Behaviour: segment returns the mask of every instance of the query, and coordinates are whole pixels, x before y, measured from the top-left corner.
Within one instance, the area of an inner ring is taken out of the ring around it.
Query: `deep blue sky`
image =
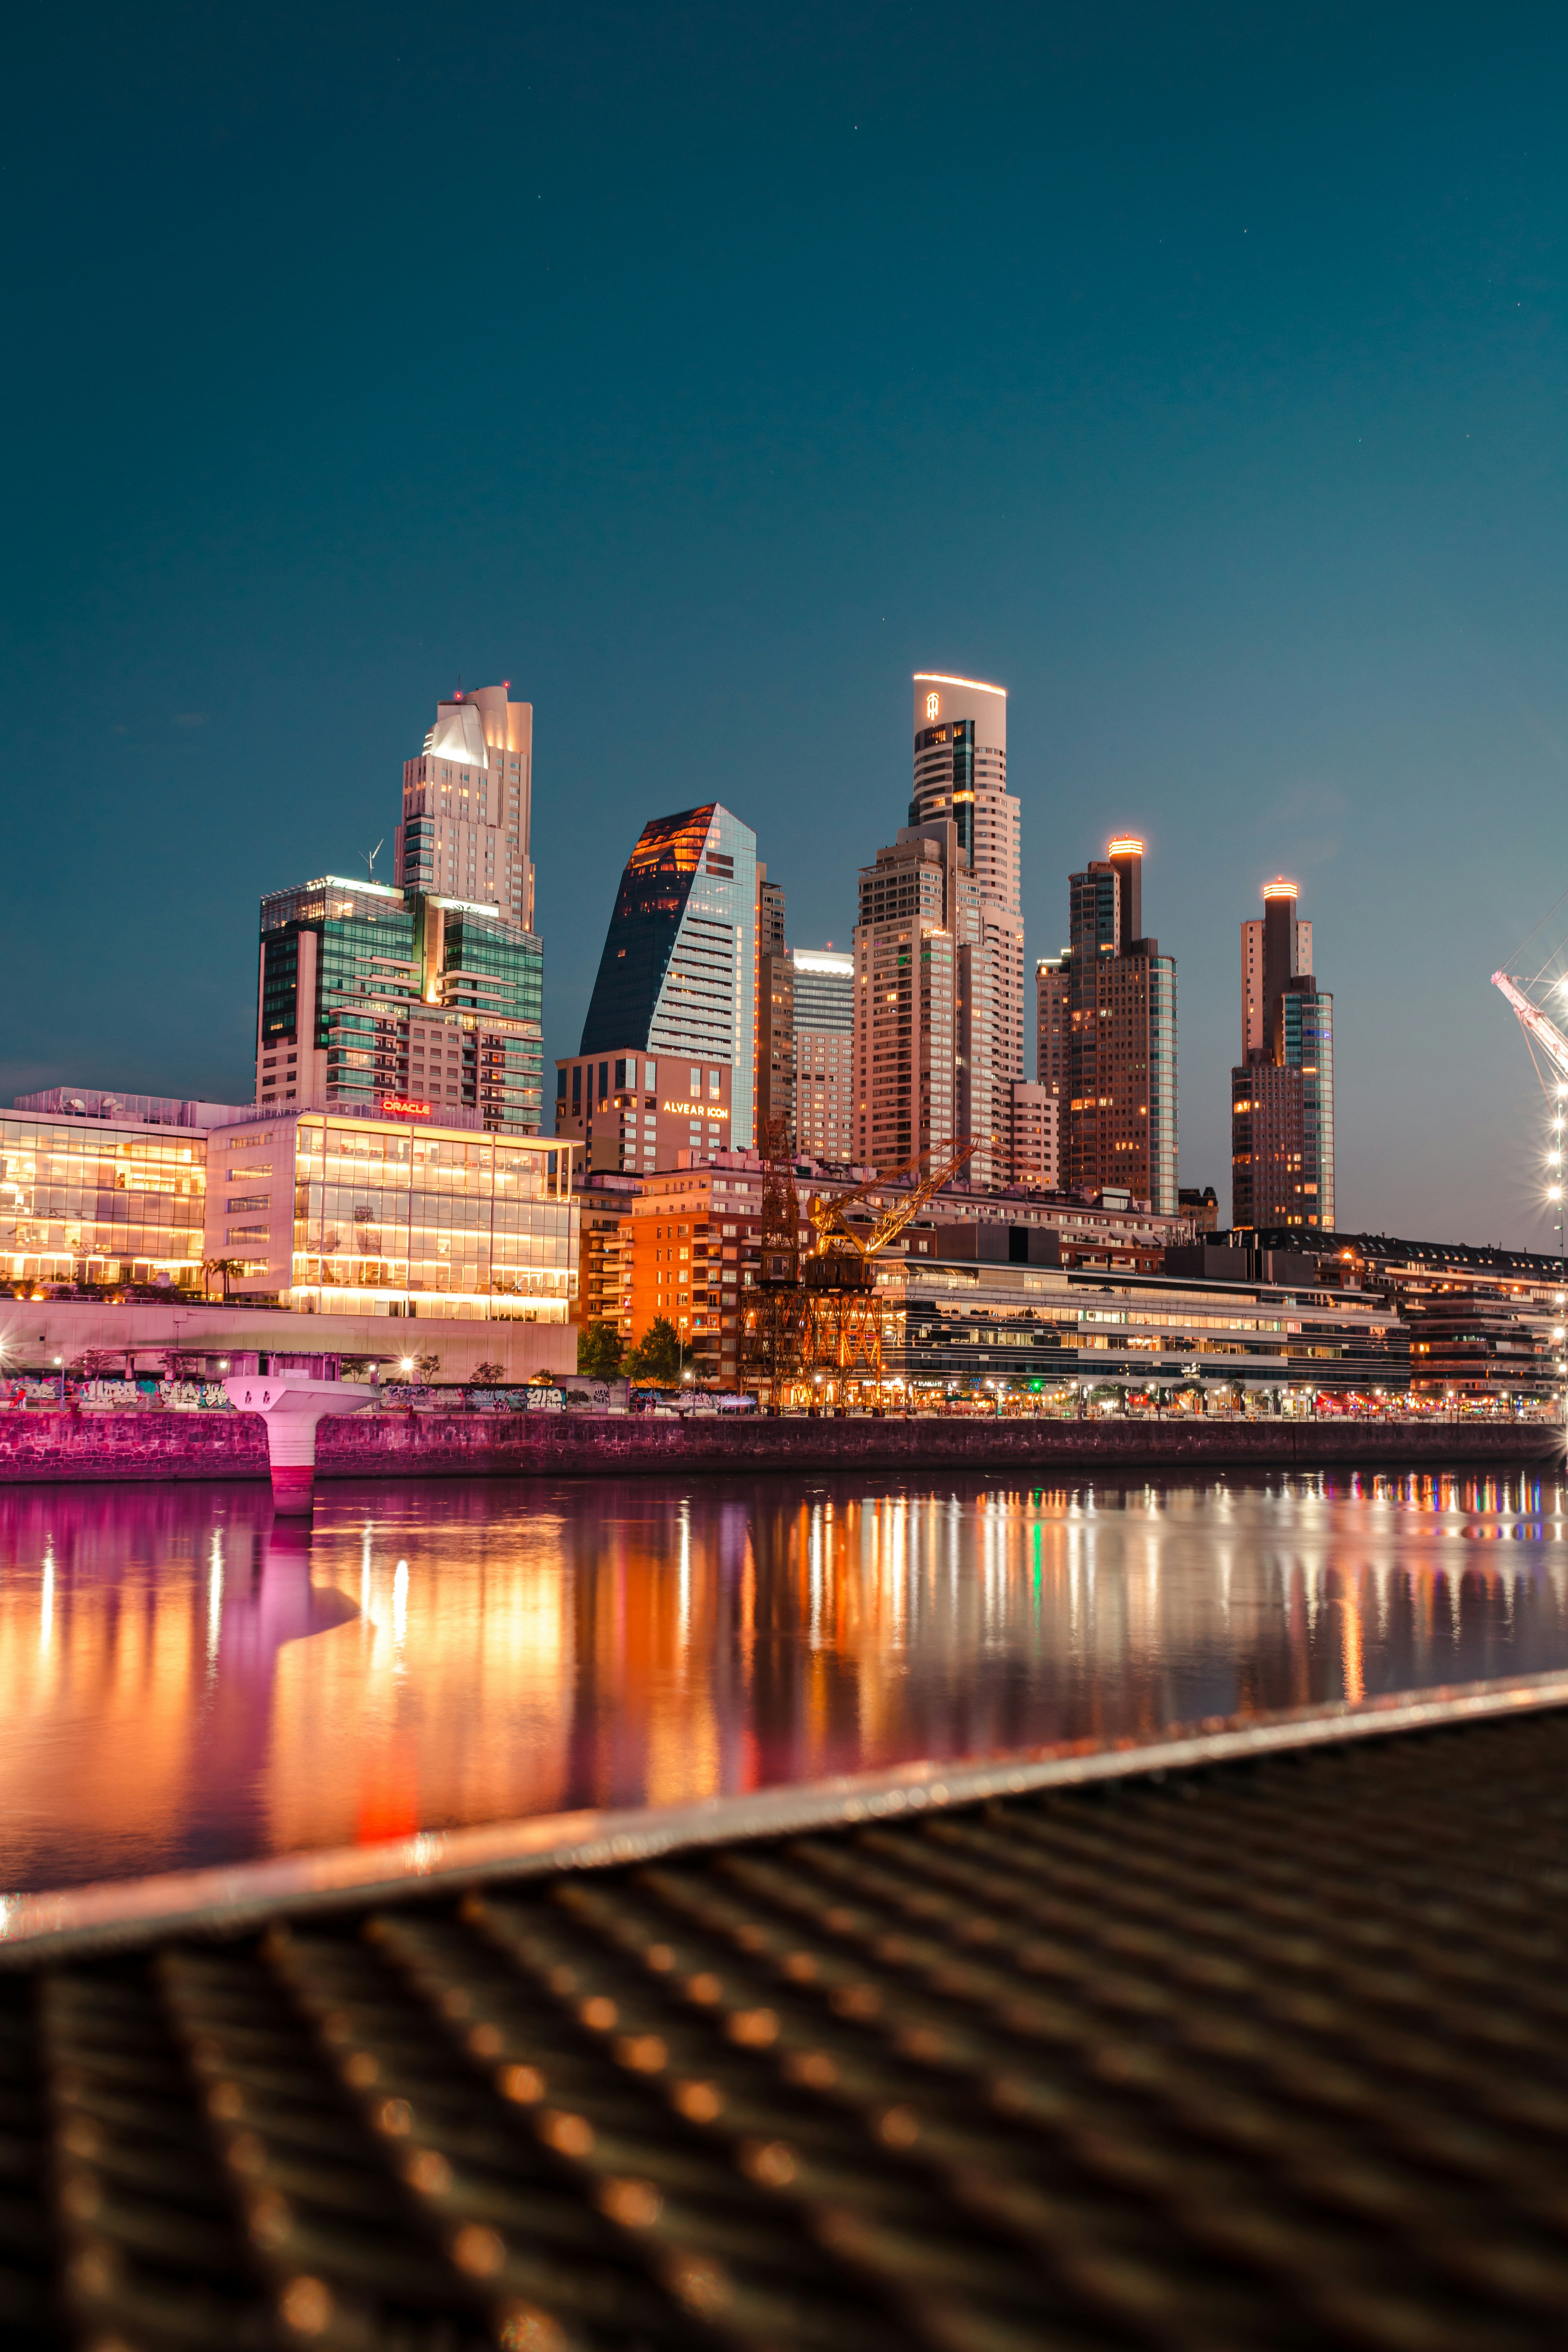
[[[1487,979],[1568,884],[1563,93],[1568,27],[1556,7],[880,6],[99,8],[35,12],[9,46],[3,617],[9,893],[0,1095],[58,1080],[243,1099],[250,1094],[256,901],[261,890],[355,862],[396,820],[401,765],[450,687],[506,677],[536,705],[535,837],[551,1056],[574,1047],[621,860],[644,818],[718,795],[754,824],[800,943],[848,942],[856,870],[902,820],[910,775],[909,672],[924,666],[997,678],[1011,689],[1010,782],[1022,798],[1028,956],[1062,943],[1068,872],[1124,825],[1146,832],[1145,923],[1180,960],[1182,1180],[1228,1189],[1228,1068],[1237,1048],[1237,927],[1279,867],[1299,876],[1339,1023],[1341,1223],[1540,1244],[1540,1097],[1522,1041]]]

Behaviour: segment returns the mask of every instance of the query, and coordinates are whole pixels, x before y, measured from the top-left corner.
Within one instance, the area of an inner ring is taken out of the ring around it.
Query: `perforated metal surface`
[[[1033,2347],[1374,2347],[1391,2352],[1498,2352],[1568,2338],[1568,1713],[1555,1712],[950,1812],[351,1914],[222,1944],[184,1940],[113,1960],[51,1963],[0,1979],[0,2339],[19,2346],[470,2347],[747,2347],[747,2352],[1033,2352]]]

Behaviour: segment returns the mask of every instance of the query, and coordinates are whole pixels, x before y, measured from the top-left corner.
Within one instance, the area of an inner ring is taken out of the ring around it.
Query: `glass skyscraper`
[[[728,1139],[732,1149],[748,1149],[754,1140],[754,1086],[757,883],[755,833],[720,803],[651,821],[643,830],[623,872],[579,1047],[580,1057],[669,1056],[698,1068],[712,1064],[728,1071]]]

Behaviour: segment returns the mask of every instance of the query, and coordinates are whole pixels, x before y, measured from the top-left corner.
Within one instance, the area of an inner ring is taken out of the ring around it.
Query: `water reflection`
[[[28,1489],[0,1495],[0,1885],[37,1886],[590,1804],[662,1803],[927,1756],[963,1756],[1088,1735],[1105,1738],[1224,1715],[1568,1664],[1564,1489],[1554,1483],[1366,1476],[1021,1491],[982,1481],[861,1491],[843,1480],[329,1486],[310,1530],[278,1522],[258,1487]]]

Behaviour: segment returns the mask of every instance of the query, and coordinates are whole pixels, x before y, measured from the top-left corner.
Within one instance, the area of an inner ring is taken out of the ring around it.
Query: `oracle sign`
[[[433,1114],[433,1106],[429,1103],[393,1097],[383,1098],[380,1106],[383,1116],[407,1118],[429,1118]]]

